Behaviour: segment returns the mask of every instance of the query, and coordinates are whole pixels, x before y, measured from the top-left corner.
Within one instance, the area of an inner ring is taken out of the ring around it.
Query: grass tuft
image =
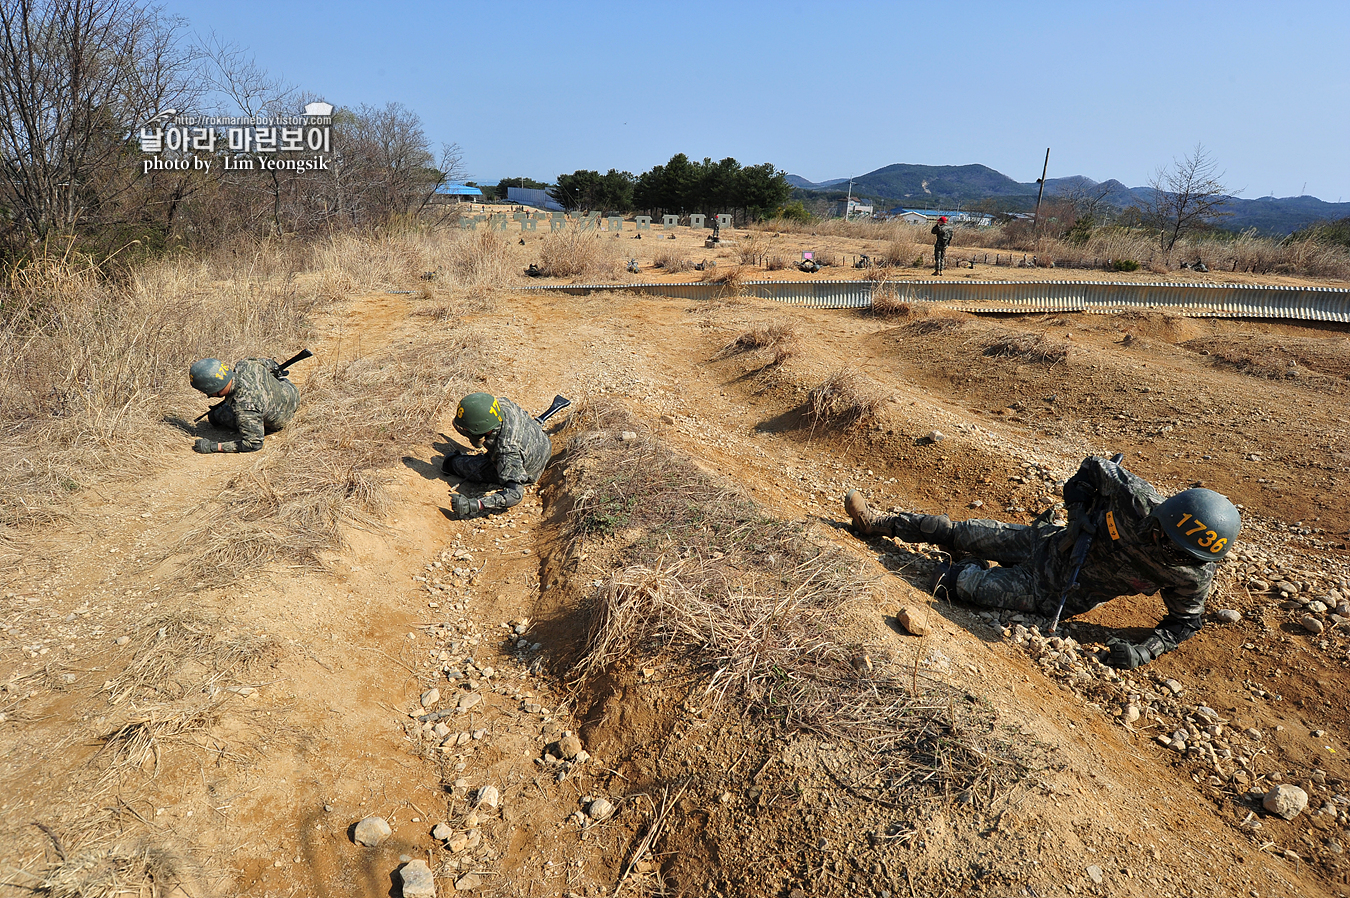
[[[813,433],[818,429],[841,432],[855,432],[880,422],[886,402],[878,386],[855,372],[847,369],[840,369],[831,373],[827,379],[809,391],[806,409]]]

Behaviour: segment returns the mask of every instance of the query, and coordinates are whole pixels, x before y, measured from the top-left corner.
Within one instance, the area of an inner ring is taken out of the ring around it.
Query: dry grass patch
[[[0,531],[51,522],[62,516],[66,498],[95,482],[142,469],[180,434],[162,425],[172,416],[175,402],[188,391],[186,370],[195,358],[279,354],[300,344],[317,299],[298,290],[285,246],[277,248],[283,259],[266,261],[266,245],[253,255],[219,256],[220,268],[189,258],[150,263],[111,276],[81,257],[38,258],[14,270],[0,292],[0,507]],[[264,281],[261,275],[278,269],[283,274]]]
[[[602,280],[616,278],[623,269],[619,246],[601,236],[603,232],[595,230],[582,230],[574,225],[566,229],[550,233],[543,238],[540,254],[540,266],[546,276],[587,280]]]
[[[856,790],[862,782],[884,803],[925,799],[948,800],[976,788],[1005,789],[1024,769],[993,736],[991,715],[909,667],[888,668],[878,649],[850,636],[872,587],[855,560],[810,538],[804,524],[771,519],[749,500],[652,439],[617,441],[613,431],[637,426],[616,406],[592,406],[573,416],[564,483],[573,500],[562,534],[571,557],[605,557],[614,571],[597,592],[587,589],[589,618],[583,655],[571,670],[575,689],[599,687],[616,670],[656,667],[671,681],[691,677],[690,702],[723,706],[764,728],[765,738],[790,738],[796,732],[816,733],[845,743],[849,758],[837,760]]]
[[[879,385],[848,369],[840,369],[833,372],[821,383],[810,390],[806,405],[806,411],[813,433],[818,430],[847,433],[860,431],[879,422],[884,412],[885,400]]]
[[[62,861],[41,877],[32,877],[34,883],[27,887],[32,893],[49,898],[159,898],[190,893],[180,887],[184,877],[181,859],[160,848],[145,847],[137,848],[113,847],[85,851],[68,858],[56,837],[51,835]]]
[[[799,351],[798,335],[794,324],[790,322],[777,322],[769,324],[760,325],[740,335],[718,352],[716,358],[728,358],[737,355],[766,351],[772,352],[773,356],[772,364],[777,365],[797,355]]]
[[[658,269],[674,273],[692,270],[694,263],[673,250],[661,250],[653,260],[653,266]]]
[[[985,338],[982,344],[984,356],[998,358],[1013,358],[1028,362],[1052,365],[1062,362],[1068,357],[1070,344],[1063,340],[1053,341],[1043,334],[1031,334],[1022,332],[1004,331]]]
[[[346,526],[376,527],[388,504],[388,472],[405,455],[408,446],[430,442],[447,403],[478,387],[483,365],[480,354],[465,341],[450,337],[355,360],[335,367],[321,366],[307,381],[299,412],[285,432],[271,437],[257,464],[236,476],[221,495],[205,505],[195,525],[175,549],[189,559],[182,577],[214,584],[229,583],[244,573],[278,561],[306,568],[319,566],[321,553],[339,546]]]

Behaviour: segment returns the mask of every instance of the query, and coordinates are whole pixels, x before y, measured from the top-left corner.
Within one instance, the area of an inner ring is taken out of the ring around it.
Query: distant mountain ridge
[[[906,207],[952,209],[986,200],[1002,211],[1028,211],[1035,206],[1038,184],[1016,181],[984,165],[942,166],[892,164],[852,179],[852,194]],[[1327,203],[1312,196],[1280,198],[1266,197],[1255,199],[1230,198],[1226,210],[1232,213],[1218,221],[1221,228],[1238,231],[1254,229],[1262,233],[1283,236],[1315,222],[1350,218],[1350,203]],[[1064,195],[1076,189],[1108,188],[1103,202],[1118,209],[1141,205],[1153,194],[1150,187],[1129,188],[1115,179],[1099,182],[1081,175],[1046,179],[1045,196]],[[796,175],[787,175],[788,182],[801,190],[838,192],[849,178],[813,182]]]

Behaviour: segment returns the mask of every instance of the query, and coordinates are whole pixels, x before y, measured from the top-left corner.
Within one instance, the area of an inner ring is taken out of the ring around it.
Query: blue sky
[[[547,180],[581,168],[639,173],[682,151],[694,159],[734,157],[745,165],[766,162],[814,181],[860,175],[892,163],[943,165],[984,164],[1024,183],[1039,177],[1047,146],[1051,150],[1049,177],[1080,175],[1142,187],[1155,170],[1203,143],[1233,191],[1244,197],[1309,195],[1331,202],[1350,201],[1350,4],[1340,0],[1176,2],[792,2],[562,2],[256,2],[252,0],[164,0],[165,12],[186,18],[191,33],[216,36],[247,48],[268,71],[341,107],[399,101],[419,114],[431,143],[458,142],[470,178],[487,184],[510,175]]]

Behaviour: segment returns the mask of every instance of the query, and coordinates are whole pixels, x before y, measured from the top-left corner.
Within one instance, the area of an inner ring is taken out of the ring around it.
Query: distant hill
[[[854,196],[867,196],[896,206],[947,209],[977,205],[995,211],[1028,211],[1035,206],[1038,184],[1018,182],[984,165],[942,166],[892,164],[852,179]],[[1230,200],[1226,211],[1232,212],[1217,223],[1225,229],[1239,231],[1254,229],[1263,234],[1286,235],[1315,222],[1350,217],[1350,203],[1330,204],[1311,196]],[[1079,175],[1046,179],[1046,196],[1064,195],[1080,189],[1108,188],[1103,202],[1119,210],[1143,204],[1152,194],[1151,187],[1130,188],[1115,179],[1101,182]],[[794,174],[786,177],[795,188],[835,193],[848,179],[811,182]]]
[[[796,175],[787,175],[786,179],[793,187],[811,190],[825,190],[840,184],[846,184],[849,179],[834,179],[822,182],[812,182]]]

